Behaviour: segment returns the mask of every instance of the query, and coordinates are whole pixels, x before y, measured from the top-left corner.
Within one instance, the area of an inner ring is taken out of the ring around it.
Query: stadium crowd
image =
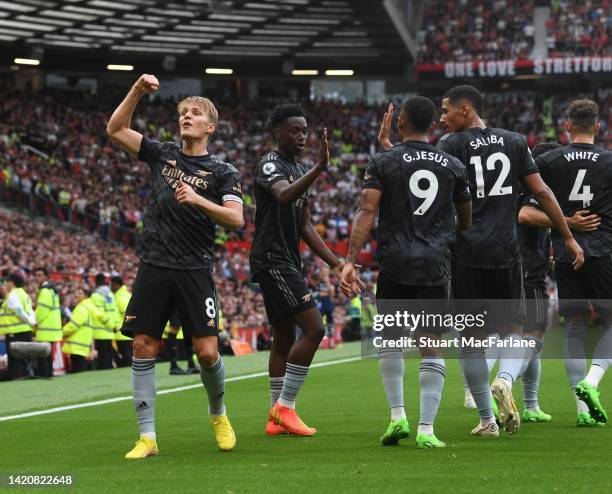
[[[4,186],[49,201],[66,212],[71,209],[73,213],[89,218],[105,238],[105,228],[112,224],[132,231],[140,229],[148,191],[148,170],[145,164],[133,159],[109,141],[104,130],[109,110],[91,102],[91,97],[54,92],[27,96],[14,94],[0,102],[0,162],[0,175]],[[318,149],[318,129],[326,125],[330,130],[332,166],[312,190],[312,220],[326,241],[334,243],[347,239],[358,195],[360,176],[369,154],[376,150],[376,138],[382,107],[359,103],[344,105],[331,102],[318,102],[307,106],[314,126],[304,163],[314,163]],[[271,135],[266,128],[268,105],[221,104],[221,121],[209,149],[221,158],[232,163],[240,170],[245,204],[245,228],[229,234],[219,231],[220,240],[251,240],[254,229],[254,207],[252,194],[253,172],[257,158],[273,147]],[[513,129],[526,135],[531,146],[542,140],[568,141],[563,128],[564,114],[570,98],[545,98],[534,93],[488,94],[485,115],[490,124]],[[163,140],[176,140],[177,132],[174,102],[154,100],[146,104],[141,104],[134,119],[135,128],[147,135]],[[603,131],[610,126],[612,94],[600,95]],[[437,127],[433,138],[435,142],[445,131]],[[610,146],[610,135],[601,144]]]
[[[421,28],[418,34],[419,55],[418,59],[419,63],[436,64],[452,61],[517,59],[524,59],[528,57],[533,47],[534,41],[533,11],[534,1],[507,0],[509,1],[464,0],[458,1],[436,0],[426,3]]]
[[[550,16],[547,22],[547,43],[550,57],[594,55],[612,55],[612,50],[609,41],[612,30],[612,3],[608,0],[556,0],[552,2]]]

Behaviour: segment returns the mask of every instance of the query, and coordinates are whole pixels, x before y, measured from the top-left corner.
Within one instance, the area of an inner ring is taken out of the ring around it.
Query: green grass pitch
[[[413,443],[418,420],[418,359],[406,359],[406,404],[413,435],[397,447],[380,447],[378,439],[388,423],[388,413],[375,359],[312,369],[297,405],[307,423],[317,427],[320,433],[313,438],[267,437],[263,433],[268,405],[268,385],[265,377],[229,382],[226,389],[228,411],[239,441],[235,452],[219,453],[207,420],[205,392],[199,389],[157,396],[158,457],[128,462],[122,458],[138,436],[131,401],[0,422],[0,474],[72,474],[75,480],[74,487],[29,489],[33,492],[149,493],[154,492],[255,493],[434,492],[519,492],[523,493],[572,492],[612,492],[612,425],[595,429],[575,428],[575,408],[561,360],[544,360],[540,406],[554,417],[549,424],[524,424],[516,436],[502,435],[498,441],[472,438],[469,433],[477,421],[476,411],[463,409],[463,389],[457,361],[447,361],[447,380],[436,426],[437,436],[449,444],[445,450],[416,450]],[[100,398],[125,395],[129,387],[129,370],[122,369],[77,376],[68,376],[48,382],[0,383],[0,416],[75,401],[67,390],[80,390],[85,401]],[[247,359],[226,358],[229,376],[265,370],[265,353]],[[166,364],[157,365],[161,388],[198,381],[196,377],[169,379]],[[348,345],[344,349],[319,352],[318,362],[357,354],[358,346]],[[612,379],[608,377],[601,385],[603,403],[612,409]],[[25,488],[3,488],[4,492],[27,492]],[[521,384],[516,384],[515,397],[521,398]],[[49,406],[43,406],[45,392]]]

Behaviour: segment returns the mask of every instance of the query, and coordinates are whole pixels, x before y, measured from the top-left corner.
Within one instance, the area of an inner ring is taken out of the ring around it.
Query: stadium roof
[[[136,70],[161,67],[165,57],[167,70],[174,63],[179,73],[201,73],[204,66],[235,67],[237,74],[270,76],[287,74],[292,69],[354,69],[358,75],[373,76],[402,75],[410,58],[409,54],[383,6],[382,1],[354,0],[185,0],[181,1],[163,0],[22,0],[17,3],[0,0],[0,45],[6,54],[0,60],[1,65],[10,65],[9,57],[43,57],[42,67],[50,69],[105,70],[107,64],[128,63],[136,66]]]

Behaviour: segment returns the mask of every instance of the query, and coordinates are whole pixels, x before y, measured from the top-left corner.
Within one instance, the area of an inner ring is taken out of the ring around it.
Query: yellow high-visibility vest
[[[8,309],[7,304],[8,299],[12,294],[16,294],[19,300],[20,309],[25,313],[33,312],[31,299],[25,290],[22,288],[14,287],[4,300],[0,306],[0,334],[12,334],[32,331],[32,327],[28,324],[21,321],[17,315],[17,311]]]
[[[73,354],[88,357],[91,351],[93,339],[93,331],[91,325],[92,316],[99,316],[99,312],[89,297],[77,304],[71,316],[70,320],[63,328],[64,343],[61,351],[66,354]]]
[[[114,294],[116,301],[119,317],[118,331],[115,334],[115,340],[119,341],[130,340],[133,339],[126,336],[121,333],[120,330],[125,320],[126,310],[132,295],[129,291],[126,285],[124,285]]]
[[[38,291],[35,314],[37,323],[36,340],[43,342],[53,342],[62,340],[62,323],[61,316],[60,299],[57,293],[52,288],[44,287]]]
[[[95,340],[114,340],[116,328],[119,324],[119,315],[114,295],[111,293],[103,295],[99,293],[93,293],[90,298],[92,302],[99,312],[92,317],[91,324],[93,331],[93,336]]]

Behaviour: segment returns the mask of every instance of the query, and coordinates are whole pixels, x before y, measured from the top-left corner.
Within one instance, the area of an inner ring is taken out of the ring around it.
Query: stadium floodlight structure
[[[16,3],[0,2],[0,66],[9,66],[15,58],[28,58],[41,61],[40,67],[45,70],[62,71],[101,72],[110,64],[134,65],[144,72],[197,76],[202,71],[192,61],[196,58],[205,59],[204,67],[231,67],[243,77],[259,77],[263,74],[292,77],[292,72],[282,63],[291,59],[297,65],[322,72],[343,59],[360,75],[383,77],[403,77],[410,58],[406,46],[381,2],[366,0],[184,0],[60,0],[54,1],[22,0]],[[31,54],[34,49],[44,49],[44,60]],[[394,53],[393,61],[384,56],[389,53]]]

